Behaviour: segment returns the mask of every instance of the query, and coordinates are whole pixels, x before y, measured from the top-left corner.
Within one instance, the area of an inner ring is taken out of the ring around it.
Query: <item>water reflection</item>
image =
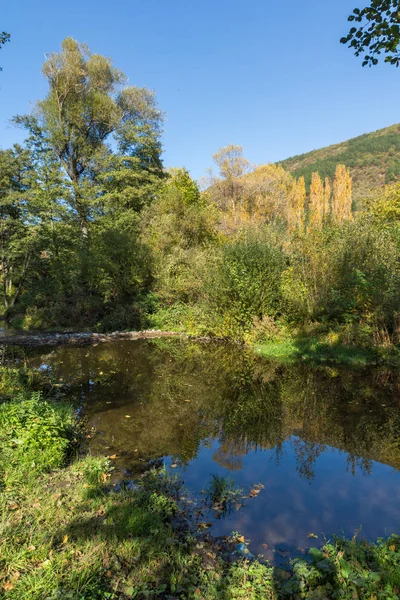
[[[311,368],[301,364],[284,367],[258,359],[238,348],[187,343],[177,340],[153,340],[115,343],[81,348],[60,348],[30,360],[34,366],[51,365],[57,377],[69,382],[84,401],[84,413],[94,434],[89,444],[93,453],[117,455],[116,465],[122,472],[137,473],[146,469],[150,461],[176,462],[188,487],[197,493],[206,487],[212,473],[223,475],[230,473],[238,485],[248,489],[256,482],[266,486],[258,498],[248,499],[246,508],[213,525],[215,534],[226,534],[239,529],[253,540],[253,551],[265,553],[264,545],[292,550],[311,543],[306,536],[309,532],[332,534],[341,530],[350,535],[362,524],[367,535],[376,536],[399,530],[400,434],[399,378],[396,373],[384,370],[352,371],[347,369]]]

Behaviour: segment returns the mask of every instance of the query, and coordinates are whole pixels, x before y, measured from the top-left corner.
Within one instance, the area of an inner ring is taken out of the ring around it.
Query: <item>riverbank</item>
[[[255,341],[251,339],[239,343],[251,348],[257,356],[286,363],[293,363],[299,361],[317,364],[333,364],[360,367],[383,364],[396,367],[400,365],[400,352],[397,346],[366,346],[338,343],[335,339],[332,343],[327,335],[293,335],[287,334],[279,338],[267,341]],[[27,331],[19,334],[18,329],[6,335],[0,333],[0,345],[31,347],[60,346],[64,345],[79,346],[114,342],[124,340],[134,340],[177,337],[189,338],[194,340],[211,342],[238,343],[233,340],[189,332],[185,333],[184,330],[171,330],[151,329],[151,330],[103,333],[91,332],[39,332],[31,333]]]
[[[183,500],[186,494],[179,479],[162,471],[151,471],[136,481],[117,486],[112,485],[114,457],[78,456],[85,436],[61,387],[54,388],[48,376],[2,368],[0,375],[0,467],[2,483],[0,494],[0,587],[4,598],[33,600],[45,598],[120,599],[134,598],[246,600],[324,597],[397,599],[400,586],[400,539],[397,535],[370,545],[364,541],[337,540],[319,549],[312,548],[293,561],[287,570],[275,568],[269,564],[241,559],[235,551],[238,543],[245,542],[237,532],[230,539],[216,540],[206,533],[208,524],[195,519]]]
[[[176,332],[156,330],[144,330],[139,331],[103,333],[89,332],[82,332],[60,333],[56,332],[20,333],[16,333],[4,335],[0,335],[0,344],[19,346],[30,346],[34,347],[47,346],[70,345],[80,345],[100,343],[106,343],[115,341],[128,340],[151,339],[165,337],[173,337],[183,335]]]

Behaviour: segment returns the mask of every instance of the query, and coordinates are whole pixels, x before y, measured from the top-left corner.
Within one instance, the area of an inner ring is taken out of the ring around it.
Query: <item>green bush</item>
[[[258,231],[249,230],[242,233],[236,238],[227,242],[221,249],[216,265],[210,272],[206,286],[207,297],[206,302],[209,313],[217,316],[216,325],[216,334],[241,338],[251,330],[255,318],[261,320],[265,317],[274,317],[279,314],[282,302],[280,284],[281,276],[285,266],[285,256],[277,238],[272,231],[262,229]]]
[[[5,401],[0,404],[0,468],[3,473],[12,473],[20,478],[39,474],[60,467],[65,460],[74,434],[74,418],[72,408],[68,405],[44,400],[40,392],[21,393],[11,400]]]

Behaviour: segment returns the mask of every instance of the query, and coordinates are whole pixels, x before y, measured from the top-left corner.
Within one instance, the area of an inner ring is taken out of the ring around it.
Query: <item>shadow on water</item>
[[[318,543],[324,543],[323,532],[328,536],[341,531],[350,536],[362,524],[365,535],[375,537],[399,530],[400,518],[398,495],[400,480],[400,382],[397,374],[385,369],[354,370],[329,367],[313,368],[303,364],[282,365],[260,359],[236,347],[184,342],[180,340],[153,340],[116,343],[77,348],[58,348],[29,359],[33,366],[47,365],[61,382],[68,382],[82,399],[90,437],[88,441],[91,453],[113,456],[116,470],[123,477],[132,477],[148,469],[149,463],[163,463],[180,473],[188,489],[199,497],[210,481],[212,474],[231,477],[248,495],[254,484],[263,484],[262,492],[245,500],[245,507],[232,512],[226,519],[212,518],[214,535],[227,535],[233,530],[239,530],[252,540],[251,549],[271,559],[273,551],[285,555],[311,545],[309,534],[318,535]]]

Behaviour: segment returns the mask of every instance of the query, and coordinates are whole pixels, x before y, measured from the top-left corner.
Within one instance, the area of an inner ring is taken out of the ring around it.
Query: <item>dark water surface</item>
[[[300,548],[323,543],[324,537],[342,533],[351,537],[361,525],[363,535],[372,538],[400,531],[400,378],[396,373],[380,369],[352,370],[327,367],[313,368],[302,364],[285,366],[255,358],[239,348],[163,339],[148,341],[126,341],[81,348],[58,348],[31,360],[33,366],[44,368],[49,365],[59,379],[70,384],[82,400],[83,411],[93,435],[89,443],[92,454],[116,455],[115,468],[125,476],[133,476],[147,470],[149,463],[173,465],[194,497],[201,497],[213,474],[230,477],[248,493],[253,484],[264,484],[259,496],[244,500],[245,506],[222,518],[214,518],[211,533],[224,536],[238,530],[251,540],[250,550],[270,557],[274,550],[296,552]],[[319,535],[318,540],[307,538],[308,533]]]

